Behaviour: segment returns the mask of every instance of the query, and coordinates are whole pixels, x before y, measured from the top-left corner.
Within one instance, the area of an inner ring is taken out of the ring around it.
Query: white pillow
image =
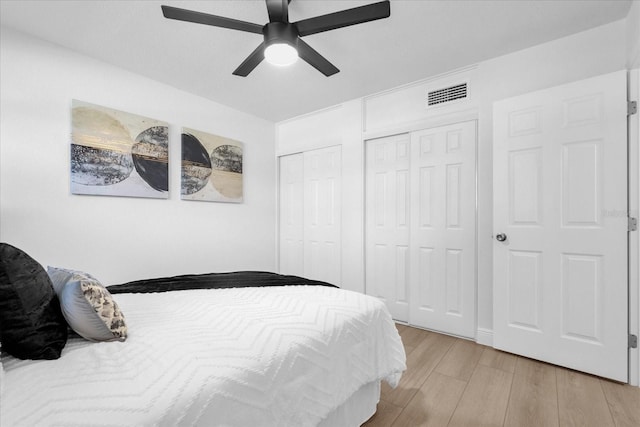
[[[125,340],[127,336],[127,329],[124,317],[116,302],[106,288],[95,278],[89,274],[78,271],[49,267],[47,271],[60,301],[62,313],[70,327],[81,336],[91,341],[102,341]]]

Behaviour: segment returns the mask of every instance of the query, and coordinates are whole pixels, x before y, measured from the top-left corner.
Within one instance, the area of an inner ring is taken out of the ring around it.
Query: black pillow
[[[68,332],[68,326],[62,314],[59,302],[48,275],[41,265],[21,250],[5,243],[0,243],[0,339],[3,351],[22,359],[58,359],[66,343]]]

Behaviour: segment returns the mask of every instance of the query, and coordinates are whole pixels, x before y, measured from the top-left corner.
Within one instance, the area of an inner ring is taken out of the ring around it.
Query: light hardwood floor
[[[397,324],[407,355],[407,368],[398,387],[394,389],[383,383],[381,398],[377,412],[364,426],[368,427],[471,426],[511,426],[516,427],[569,426],[592,427],[621,426],[640,427],[640,389],[496,350],[465,340]]]

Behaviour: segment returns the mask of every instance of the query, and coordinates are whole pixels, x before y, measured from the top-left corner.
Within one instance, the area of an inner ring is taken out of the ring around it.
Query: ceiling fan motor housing
[[[285,43],[297,49],[299,44],[297,42],[299,34],[295,25],[290,23],[278,22],[271,22],[264,25],[263,30],[265,47],[277,43]]]

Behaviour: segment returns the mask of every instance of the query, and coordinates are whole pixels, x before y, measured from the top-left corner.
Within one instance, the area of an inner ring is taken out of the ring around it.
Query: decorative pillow
[[[18,358],[25,359],[58,359],[67,341],[68,326],[61,312],[59,302],[48,275],[42,266],[22,250],[6,243],[0,243],[0,340],[2,344],[2,350]]]
[[[58,268],[47,266],[47,273],[52,283],[52,285],[59,298],[63,288],[68,282],[70,282],[75,274],[77,277],[87,278],[94,281],[99,282],[96,278],[88,273],[80,271],[68,269]]]
[[[48,273],[59,297],[62,312],[70,327],[81,336],[92,341],[102,341],[125,340],[127,336],[127,330],[125,319],[116,302],[108,291],[99,281],[89,274],[78,271],[48,267]]]

